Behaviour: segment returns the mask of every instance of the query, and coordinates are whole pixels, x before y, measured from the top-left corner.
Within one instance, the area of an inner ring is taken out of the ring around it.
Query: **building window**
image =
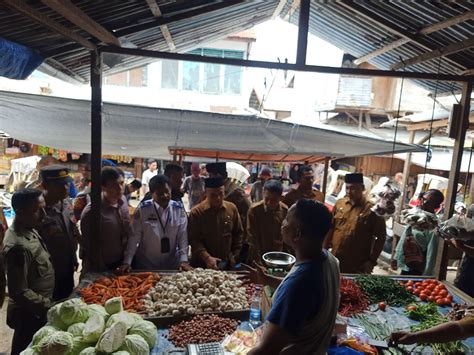
[[[147,86],[148,73],[147,66],[137,68],[130,70],[114,74],[108,75],[105,78],[105,85],[112,85],[130,87],[143,87]]]
[[[228,94],[237,95],[241,94],[242,88],[242,79],[243,71],[241,67],[229,66],[217,64],[192,62],[182,61],[184,62],[162,60],[162,70],[161,87],[165,89],[175,89],[200,92],[210,94],[219,94],[223,93]],[[244,59],[244,51],[214,49],[210,48],[200,48],[188,52],[188,54],[201,55],[214,57]]]

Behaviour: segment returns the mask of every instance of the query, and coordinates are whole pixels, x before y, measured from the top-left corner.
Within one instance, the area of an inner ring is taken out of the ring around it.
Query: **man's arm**
[[[41,295],[29,288],[28,281],[28,273],[29,267],[32,261],[32,254],[20,247],[14,247],[5,254],[5,262],[7,269],[8,288],[10,296],[18,304],[28,309],[35,314],[42,317],[46,314],[48,309],[52,306],[52,300]]]
[[[177,238],[179,259],[180,263],[188,263],[188,255],[189,249],[187,229],[188,222],[186,214],[184,209],[180,209],[181,214],[180,219],[178,230],[178,234]]]
[[[377,260],[383,249],[386,238],[386,228],[385,221],[382,217],[376,216],[376,218],[373,233],[374,237],[376,238],[374,243],[372,249],[370,257],[370,261],[376,263]]]
[[[258,258],[256,248],[256,233],[257,233],[254,209],[250,208],[248,212],[247,219],[247,241],[249,245],[249,260],[258,260]]]
[[[204,262],[210,255],[207,251],[202,238],[201,234],[200,225],[200,221],[196,217],[195,213],[191,210],[189,217],[187,226],[187,230],[188,240],[192,250],[193,255],[198,255]]]
[[[405,344],[414,344],[444,343],[458,340],[462,340],[474,336],[474,322],[471,320],[470,322],[456,321],[444,323],[429,329],[413,333],[399,332],[392,333],[391,339],[394,343]]]
[[[233,218],[232,242],[231,247],[231,251],[235,259],[239,256],[242,247],[243,237],[243,229],[241,220],[239,214],[237,210],[236,209]]]
[[[270,355],[279,354],[282,349],[288,344],[289,340],[289,335],[287,331],[275,324],[268,322],[266,325],[262,339],[259,344],[248,353],[250,355]]]

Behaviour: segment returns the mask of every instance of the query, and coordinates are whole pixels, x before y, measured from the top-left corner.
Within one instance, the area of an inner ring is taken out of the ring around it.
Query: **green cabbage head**
[[[89,347],[94,344],[85,340],[83,337],[79,336],[78,337],[74,337],[74,342],[72,350],[67,354],[70,355],[78,355],[85,349]]]
[[[109,315],[114,315],[112,314],[118,313],[123,311],[123,307],[122,298],[120,297],[113,297],[115,298],[110,298],[110,299],[106,301],[105,306],[104,304],[105,309]]]
[[[68,327],[67,332],[72,334],[75,337],[82,336],[85,325],[85,323],[77,323]]]
[[[98,354],[95,347],[88,347],[86,348],[79,353],[79,355],[94,355]]]
[[[48,336],[43,338],[37,345],[33,347],[39,354],[44,355],[65,355],[69,353],[72,349],[74,344],[74,337],[70,334],[63,331],[59,331]]]
[[[100,337],[96,346],[97,351],[102,352],[111,353],[117,351],[122,345],[127,334],[127,325],[122,322],[116,322],[104,331]]]
[[[48,324],[61,330],[67,330],[67,325],[63,322],[61,318],[60,313],[61,304],[56,304],[48,310],[47,315]]]
[[[38,330],[34,335],[32,340],[32,344],[35,345],[37,345],[44,337],[49,336],[54,333],[58,331],[59,331],[59,329],[52,326],[46,325]]]
[[[98,314],[94,314],[86,321],[82,334],[85,340],[90,342],[94,342],[94,343],[98,341],[105,328],[105,322],[104,317]]]
[[[70,299],[62,303],[59,312],[62,321],[68,326],[77,323],[84,322],[88,319],[89,315],[89,311],[87,305],[81,300],[77,298],[73,298],[75,299]]]
[[[108,318],[109,315],[103,306],[96,304],[91,304],[87,306],[87,307],[89,311],[89,316],[92,316],[92,314],[96,313],[103,316],[104,318]]]
[[[126,324],[127,328],[128,329],[135,325],[138,321],[143,321],[143,319],[138,315],[133,313],[125,312],[127,311],[124,311],[111,315],[106,324],[106,327],[109,327],[115,323],[120,322],[122,322]]]
[[[128,351],[130,354],[139,355],[147,355],[151,352],[147,343],[141,336],[136,334],[131,334],[133,335],[128,335],[126,336],[123,344],[120,350]]]
[[[147,343],[150,349],[152,349],[155,345],[157,338],[157,328],[152,322],[144,320],[141,320],[133,325],[129,330],[128,334],[130,335],[132,334],[136,334],[142,337]]]

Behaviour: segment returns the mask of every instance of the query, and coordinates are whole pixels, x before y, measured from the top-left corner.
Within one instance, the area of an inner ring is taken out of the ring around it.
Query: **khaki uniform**
[[[253,261],[261,262],[262,255],[271,251],[283,251],[283,242],[281,232],[281,225],[286,216],[288,209],[286,205],[281,202],[276,210],[268,210],[265,205],[263,200],[252,205],[248,214],[247,236],[250,247],[248,260],[249,264]]]
[[[225,200],[219,209],[211,208],[208,201],[204,201],[192,209],[189,215],[188,224],[188,237],[192,250],[192,263],[197,266],[202,266],[205,259],[209,255],[229,262],[230,266],[234,263],[240,252],[242,245],[242,236],[243,230],[238,211],[235,205]]]
[[[311,191],[307,192],[303,192],[299,189],[290,189],[286,195],[282,197],[282,202],[290,208],[290,207],[298,201],[302,199],[310,199],[318,201],[322,203],[324,203],[325,197],[324,199],[324,195],[321,191],[313,189]]]
[[[27,347],[36,331],[46,323],[46,313],[51,306],[55,282],[54,270],[50,256],[44,243],[36,230],[26,229],[15,224],[7,230],[3,246],[3,251],[7,272],[9,296],[9,301],[7,313],[7,325],[15,330],[12,345],[12,354],[17,354]]]
[[[38,228],[38,232],[46,245],[52,260],[55,272],[55,281],[56,285],[53,297],[56,300],[63,299],[69,297],[74,287],[74,273],[78,263],[76,254],[78,245],[75,235],[75,225],[73,221],[73,206],[66,200],[58,202],[55,206],[47,206],[45,209],[46,215],[40,227]]]
[[[338,258],[340,263],[340,271],[343,273],[358,273],[362,272],[362,267],[365,262],[369,261],[375,238],[381,238],[386,236],[386,227],[384,219],[371,211],[373,204],[364,199],[358,205],[354,205],[347,197],[336,202],[333,211],[333,226],[334,230],[332,240],[332,254]]]
[[[243,229],[245,234],[247,222],[247,216],[251,203],[249,199],[245,196],[245,192],[229,179],[225,185],[225,200],[234,204],[237,208],[241,221]],[[244,234],[244,240],[246,239]]]

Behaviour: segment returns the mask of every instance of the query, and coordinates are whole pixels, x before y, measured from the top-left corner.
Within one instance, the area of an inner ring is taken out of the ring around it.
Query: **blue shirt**
[[[307,321],[311,320],[319,311],[324,301],[324,270],[322,266],[327,259],[327,253],[325,250],[324,257],[316,260],[297,264],[294,266],[295,270],[287,276],[279,287],[275,295],[271,309],[267,317],[267,321],[279,326],[292,335],[297,335]]]

